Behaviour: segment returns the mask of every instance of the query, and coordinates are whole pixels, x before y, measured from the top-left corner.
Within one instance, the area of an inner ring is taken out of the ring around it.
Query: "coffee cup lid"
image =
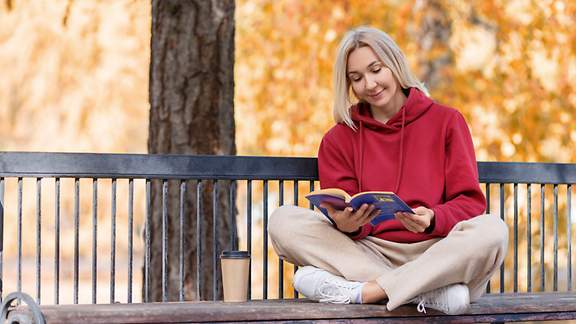
[[[221,253],[221,257],[224,258],[248,258],[250,257],[250,253],[247,251],[224,251]]]

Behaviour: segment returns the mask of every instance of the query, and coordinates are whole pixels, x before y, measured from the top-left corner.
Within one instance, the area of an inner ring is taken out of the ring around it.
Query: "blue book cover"
[[[371,224],[375,225],[379,223],[390,219],[394,219],[394,213],[399,212],[403,212],[414,213],[410,207],[395,194],[391,192],[380,192],[376,191],[364,192],[351,196],[341,189],[329,188],[314,191],[306,195],[307,199],[323,213],[328,216],[327,210],[319,206],[325,202],[333,206],[335,209],[342,210],[347,207],[351,207],[356,210],[364,203],[373,205],[381,211],[377,216],[372,219]]]

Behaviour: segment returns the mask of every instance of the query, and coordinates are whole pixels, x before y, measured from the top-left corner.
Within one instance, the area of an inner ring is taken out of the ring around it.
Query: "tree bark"
[[[417,15],[420,18],[416,25],[417,29],[414,35],[417,41],[419,49],[418,62],[418,67],[420,78],[430,90],[444,88],[446,84],[450,84],[449,66],[453,64],[453,54],[449,46],[452,25],[451,20],[445,7],[442,0],[419,0],[413,9],[421,13]]]
[[[150,112],[148,150],[154,154],[193,154],[236,155],[233,100],[234,96],[234,15],[235,7],[234,0],[152,0],[152,28],[149,90]],[[184,262],[183,296],[185,300],[221,299],[221,285],[213,292],[213,270],[220,283],[219,262],[214,270],[212,266],[212,257],[222,250],[232,246],[232,234],[235,229],[235,203],[230,204],[229,193],[234,191],[233,184],[222,181],[217,183],[217,204],[213,206],[212,197],[214,182],[202,181],[201,237],[202,241],[200,278],[196,278],[197,236],[196,212],[196,181],[188,181],[184,186],[184,247],[182,251]],[[149,223],[151,239],[149,290],[143,289],[143,301],[180,300],[180,181],[168,181],[167,204],[167,264],[163,269],[162,181],[152,180],[151,185],[151,204],[152,216]],[[213,237],[213,207],[217,209],[217,237]],[[164,289],[162,268],[166,273],[166,291]],[[215,241],[218,246],[215,252],[212,246]],[[200,287],[195,286],[198,280]]]

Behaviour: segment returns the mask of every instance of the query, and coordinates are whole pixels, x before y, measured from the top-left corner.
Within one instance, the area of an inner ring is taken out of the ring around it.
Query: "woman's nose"
[[[366,75],[365,81],[366,79],[365,88],[368,90],[373,89],[375,88],[377,84],[375,79],[371,77],[367,76]]]

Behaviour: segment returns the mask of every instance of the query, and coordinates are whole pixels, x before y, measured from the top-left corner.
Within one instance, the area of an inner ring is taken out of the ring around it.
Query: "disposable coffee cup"
[[[250,263],[250,253],[247,251],[223,251],[220,257],[221,263],[224,298],[224,302],[240,302],[247,301],[247,298]]]

